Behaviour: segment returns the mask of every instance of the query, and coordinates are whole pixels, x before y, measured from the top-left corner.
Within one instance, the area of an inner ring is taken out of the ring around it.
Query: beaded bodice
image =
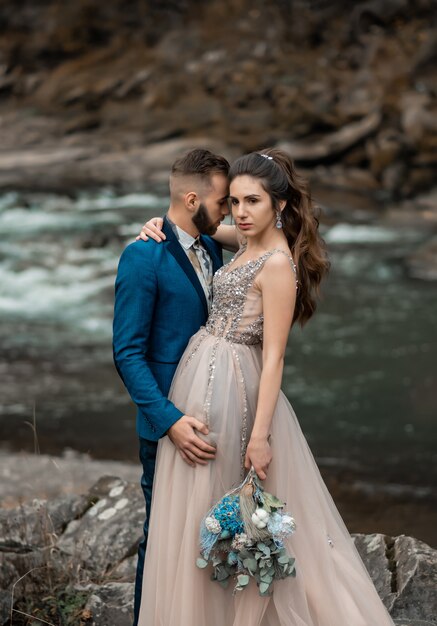
[[[295,273],[296,269],[294,262],[284,251],[277,249],[268,251],[260,257],[233,268],[234,260],[245,250],[241,248],[238,254],[226,265],[219,269],[214,276],[213,287],[213,302],[211,312],[206,325],[206,330],[215,336],[222,337],[231,342],[252,345],[261,343],[263,338],[263,321],[262,298],[261,292],[255,283],[255,278],[268,258],[275,253],[282,253],[288,257]]]

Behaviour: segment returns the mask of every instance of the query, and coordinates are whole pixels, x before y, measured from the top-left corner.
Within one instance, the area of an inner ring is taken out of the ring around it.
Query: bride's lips
[[[238,226],[239,229],[243,230],[247,230],[251,228],[252,226],[252,224],[248,223],[239,223]]]

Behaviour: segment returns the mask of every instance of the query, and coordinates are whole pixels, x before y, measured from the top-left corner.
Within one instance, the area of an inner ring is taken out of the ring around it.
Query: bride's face
[[[242,175],[235,178],[230,185],[230,201],[232,210],[232,214],[236,224],[241,233],[248,237],[258,236],[264,233],[268,229],[274,228],[275,222],[275,215],[270,196],[263,187],[260,180],[247,175]]]

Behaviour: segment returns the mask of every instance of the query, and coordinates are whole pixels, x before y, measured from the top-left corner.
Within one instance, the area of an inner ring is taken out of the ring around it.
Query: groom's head
[[[172,167],[170,178],[170,186],[171,206],[173,210],[182,211],[186,214],[200,233],[210,235],[214,234],[225,215],[229,214],[228,203],[229,183],[228,179],[229,163],[224,157],[215,154],[205,149],[193,149],[182,157],[176,160]]]

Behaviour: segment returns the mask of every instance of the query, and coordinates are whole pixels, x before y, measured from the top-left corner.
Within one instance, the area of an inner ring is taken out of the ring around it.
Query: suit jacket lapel
[[[206,317],[208,314],[208,307],[205,294],[195,271],[185,251],[180,244],[171,226],[165,217],[163,227],[163,231],[166,236],[166,240],[160,245],[166,245],[168,249],[185,273],[195,289],[202,303]]]

